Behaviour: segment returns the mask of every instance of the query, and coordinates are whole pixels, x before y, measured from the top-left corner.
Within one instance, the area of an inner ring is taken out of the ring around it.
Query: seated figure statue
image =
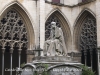
[[[65,44],[65,42],[62,30],[61,28],[56,26],[56,22],[51,22],[51,27],[50,38],[49,36],[48,40],[45,41],[44,46],[44,52],[43,50],[44,56],[66,56],[67,54],[67,50]]]

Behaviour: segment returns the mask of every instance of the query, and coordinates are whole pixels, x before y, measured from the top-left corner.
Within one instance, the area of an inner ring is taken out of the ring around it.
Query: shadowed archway
[[[26,51],[29,47],[30,49],[30,44],[33,44],[34,46],[34,35],[33,35],[34,33],[31,21],[29,17],[29,16],[26,11],[22,6],[21,4],[16,1],[13,2],[8,5],[9,6],[7,9],[7,6],[5,10],[4,8],[4,12],[1,13],[0,22],[0,51],[1,49],[0,54],[0,58],[1,62],[0,63],[1,63],[0,68],[0,74],[3,75],[15,75],[16,73],[16,67],[21,67],[19,66],[23,63],[26,63],[27,62],[27,58]],[[12,72],[11,70],[12,68]]]
[[[86,9],[82,11],[80,15],[80,17],[79,15],[76,21],[74,32],[74,36],[75,40],[74,38],[75,48],[80,52],[82,52],[81,62],[86,65],[92,68],[96,73],[96,75],[98,70],[96,69],[98,68],[97,61],[98,63],[97,54],[97,32],[96,19],[92,12],[87,9]]]

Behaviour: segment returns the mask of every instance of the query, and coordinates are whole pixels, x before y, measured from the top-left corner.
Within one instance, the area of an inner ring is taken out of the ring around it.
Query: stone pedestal
[[[22,68],[24,69],[21,73],[21,75],[27,75],[25,74],[30,75],[36,75],[34,74],[41,75],[81,75],[82,74],[82,70],[79,66],[83,64],[76,62],[78,61],[73,61],[71,57],[69,56],[38,56],[34,58],[32,63],[28,63]],[[27,71],[29,72],[26,72]]]
[[[38,56],[33,59],[34,61],[32,62],[71,62],[72,60],[70,56]]]

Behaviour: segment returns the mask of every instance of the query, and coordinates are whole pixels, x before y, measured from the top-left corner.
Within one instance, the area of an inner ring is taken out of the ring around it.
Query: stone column
[[[22,49],[20,49],[18,50],[19,60],[19,67],[20,69],[21,57],[21,53]]]
[[[96,11],[96,18],[97,30],[97,47],[100,48],[100,0],[97,0],[96,3],[96,9],[95,7]],[[99,74],[97,75],[100,75],[100,66],[99,57],[98,60],[98,72]]]
[[[4,75],[4,58],[5,48],[2,48],[2,75]]]
[[[98,61],[98,75],[100,74],[100,70],[99,72],[100,68],[100,64],[99,66],[100,62],[100,47],[97,48],[97,49]]]
[[[91,62],[91,70],[92,68],[92,64],[93,56],[92,58],[93,52],[91,48],[90,52]]]
[[[45,0],[40,0],[40,8],[39,6],[40,10],[40,13],[39,11],[40,18],[39,16],[40,22],[39,28],[40,32],[39,30],[40,34],[40,48],[43,49],[43,47],[45,39]]]
[[[13,48],[11,48],[10,51],[10,75],[12,75],[12,60]]]
[[[87,65],[87,52],[88,51],[84,50],[84,54],[85,60],[85,65]]]

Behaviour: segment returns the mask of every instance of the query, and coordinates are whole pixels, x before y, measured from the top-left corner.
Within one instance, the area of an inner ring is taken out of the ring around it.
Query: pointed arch
[[[2,64],[3,66],[0,65],[0,68],[1,66],[2,67],[2,71],[1,68],[0,69],[0,73],[4,74],[3,73],[6,75],[6,74],[8,75],[9,73],[16,74],[15,70],[13,73],[12,71],[10,72],[3,71],[4,70],[3,68],[8,68],[6,67],[10,68],[10,65],[12,69],[13,68],[20,66],[20,64],[25,63],[23,62],[27,62],[27,58],[26,51],[28,49],[32,49],[32,47],[34,44],[35,40],[34,36],[33,21],[32,21],[30,16],[26,9],[17,1],[13,1],[15,2],[12,2],[6,6],[4,8],[2,11],[1,13],[0,11],[0,24],[2,28],[1,30],[3,31],[0,31],[4,34],[6,34],[6,32],[10,32],[11,34],[11,39],[9,38],[9,34],[5,35],[4,36],[2,39],[0,36],[0,40],[4,39],[2,40],[4,41],[0,41],[4,43],[7,42],[7,45],[4,45],[4,46],[6,48],[2,49],[3,47],[2,45],[2,48],[0,45],[0,49],[1,49],[0,53],[1,53],[3,52],[1,51],[5,49],[5,53],[3,53],[3,56],[7,58],[1,58],[0,60],[3,59],[5,60],[3,61],[2,61],[3,63]],[[21,47],[16,47],[19,46],[18,43],[19,43]],[[11,26],[9,27],[7,29],[7,26]],[[4,38],[5,36],[7,38]],[[15,44],[16,42],[17,44],[17,45]],[[9,41],[10,43],[8,43]],[[10,44],[10,46],[8,45]],[[12,55],[13,53],[13,57]],[[24,36],[25,35],[27,36]],[[0,63],[1,64],[1,61]],[[10,63],[7,63],[8,62]]]
[[[51,12],[47,15],[46,20],[47,22],[47,20],[51,15],[57,11],[58,11],[61,16],[65,19],[68,24],[69,28],[71,28],[70,22],[69,22],[67,18],[62,11],[58,8],[55,8],[51,10]]]
[[[84,9],[83,9],[76,19],[75,24],[74,22],[74,26],[73,29],[74,27],[73,34],[73,40],[74,38],[73,42],[75,46],[74,47],[75,50],[79,51],[79,46],[78,48],[79,42],[79,36],[82,26],[82,24],[86,18],[86,17],[90,15],[90,17],[91,15],[94,19],[96,16],[90,9],[86,8]]]
[[[12,1],[12,2],[8,4],[3,8],[1,13],[0,14],[1,18],[0,16],[1,19],[5,14],[5,13],[11,9],[13,9],[17,11],[23,19],[24,20],[26,29],[28,33],[27,36],[28,34],[28,49],[32,50],[31,49],[33,48],[32,45],[34,46],[35,44],[35,39],[34,26],[34,22],[31,17],[27,10],[26,10],[22,4],[17,1]]]
[[[90,10],[86,9],[84,9],[80,14],[77,19],[74,27],[74,33],[73,31],[74,35],[74,41],[75,47],[78,51],[82,53],[81,60],[82,63],[88,66],[92,67],[92,68],[96,73],[97,75],[98,71],[97,69],[98,67],[98,63],[97,65],[98,60],[97,56],[96,52],[97,54],[97,31],[96,20],[95,16]]]
[[[71,50],[71,41],[72,43],[71,37],[72,39],[71,34],[70,25],[67,19],[63,13],[57,8],[55,9],[54,9],[50,12],[46,18],[46,23],[45,24],[46,26],[46,24],[51,17],[55,17],[59,22],[59,25],[62,29],[64,34],[64,38],[66,43],[66,47],[69,53]],[[46,28],[47,27],[45,27],[45,28]],[[45,37],[46,37],[46,36],[45,35]]]

